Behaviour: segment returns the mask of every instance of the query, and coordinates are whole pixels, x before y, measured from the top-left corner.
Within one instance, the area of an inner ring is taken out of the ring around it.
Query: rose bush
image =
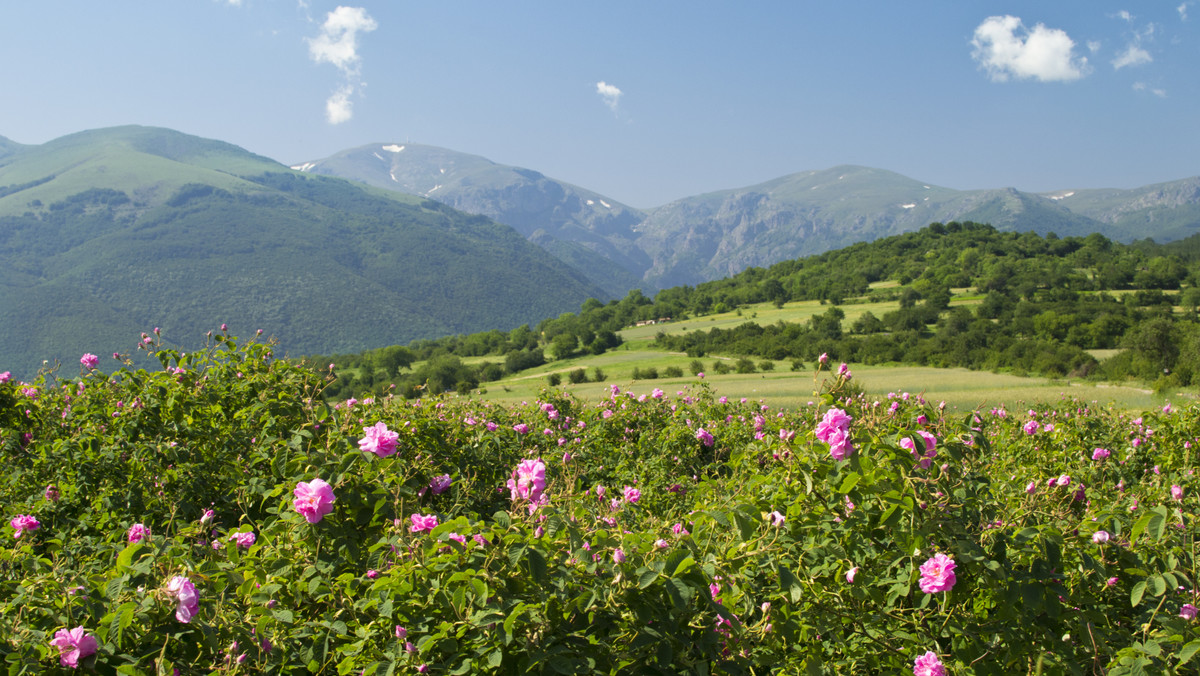
[[[1187,673],[1200,646],[1195,573],[1195,457],[1200,409],[1175,407],[1133,417],[1072,400],[1012,417],[1000,410],[950,414],[911,395],[883,402],[846,394],[846,373],[812,405],[785,412],[713,396],[708,379],[661,397],[609,386],[594,405],[548,390],[539,402],[508,408],[463,398],[326,404],[320,397],[326,374],[273,358],[271,345],[218,333],[202,351],[184,354],[147,337],[139,343],[161,368],[138,368],[136,357],[116,359],[114,372],[88,367],[73,381],[45,372],[33,383],[0,382],[0,443],[7,469],[0,481],[0,502],[19,537],[0,540],[0,655],[11,674],[91,667],[106,673],[416,673],[916,673]],[[1091,458],[1097,447],[1112,452],[1102,463]]]

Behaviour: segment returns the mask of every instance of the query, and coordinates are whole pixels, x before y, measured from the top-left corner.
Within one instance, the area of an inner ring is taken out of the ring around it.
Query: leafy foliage
[[[0,547],[0,654],[11,673],[43,673],[57,668],[56,631],[80,626],[97,639],[98,651],[83,664],[100,672],[390,673],[424,666],[430,673],[900,673],[930,650],[955,674],[1066,673],[1186,673],[1200,644],[1200,623],[1185,616],[1195,602],[1196,408],[1159,410],[1134,419],[1071,401],[1026,412],[995,409],[954,415],[904,392],[878,402],[847,394],[848,376],[814,382],[821,404],[792,412],[712,396],[702,381],[674,395],[622,393],[617,385],[595,406],[549,391],[537,402],[508,409],[463,399],[361,401],[330,409],[319,401],[326,375],[274,358],[274,345],[220,333],[196,353],[178,353],[148,334],[141,343],[161,369],[140,369],[123,356],[111,373],[83,366],[74,378],[46,371],[32,383],[0,383],[0,445],[7,465],[0,492],[7,519],[27,515],[41,524]],[[336,494],[330,514],[312,523],[292,508],[293,488],[320,477]],[[545,463],[545,502],[511,501],[508,483],[519,461],[536,459]],[[845,462],[833,461],[816,425],[833,406],[846,411],[852,452]],[[937,552],[953,557],[957,578],[947,591],[924,593],[920,566]],[[168,582],[186,576],[199,592],[198,611],[184,623]],[[395,449],[366,453],[357,439],[379,422],[394,432]],[[130,542],[134,524],[150,529],[147,538]]]

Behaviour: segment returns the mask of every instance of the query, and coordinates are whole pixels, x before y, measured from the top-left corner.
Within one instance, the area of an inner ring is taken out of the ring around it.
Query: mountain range
[[[1120,242],[1149,237],[1162,242],[1185,237],[1200,229],[1200,177],[1128,190],[1068,190],[1037,194],[1008,189],[953,191],[879,169],[849,166],[793,174],[760,184],[691,197],[643,210],[529,169],[499,164],[481,157],[421,144],[376,143],[290,168],[233,145],[159,128],[131,126],[80,132],[35,146],[0,138],[0,367],[26,376],[45,359],[70,362],[83,353],[127,352],[141,331],[160,325],[169,339],[186,346],[223,322],[244,333],[260,327],[276,336],[289,354],[353,352],[425,338],[513,327],[577,310],[588,297],[606,299],[723,278],[744,270],[954,220],[988,222],[999,229],[1077,235],[1099,232]]]
[[[125,127],[73,134],[35,147],[0,141],[0,370],[26,377],[45,360],[61,360],[72,372],[81,354],[129,353],[140,333],[160,325],[167,340],[183,346],[199,345],[207,332],[226,322],[241,336],[262,328],[292,354],[352,352],[424,338],[518,326],[577,309],[585,299],[604,294],[577,272],[506,226],[422,198],[372,189],[340,179],[306,175],[228,144],[155,128]]]
[[[292,167],[302,172],[341,177],[378,187],[433,199],[469,213],[482,214],[510,226],[582,272],[615,297],[636,286],[646,292],[722,278],[752,266],[763,266],[917,229],[934,222],[966,221],[987,222],[1001,230],[1030,231],[1068,236],[1098,232],[1118,241],[1151,238],[1159,242],[1183,238],[1200,230],[1200,176],[1131,190],[1076,189],[1033,194],[1012,189],[956,190],[927,184],[886,170],[848,165],[792,174],[759,184],[690,197],[644,211],[531,170],[499,164],[481,157],[418,144],[381,143],[358,147]]]

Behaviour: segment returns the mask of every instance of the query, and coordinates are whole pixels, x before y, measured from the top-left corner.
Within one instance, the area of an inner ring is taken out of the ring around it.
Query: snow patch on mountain
[[[382,150],[394,153],[398,153],[403,151],[406,146],[392,144],[388,145],[382,146]]]

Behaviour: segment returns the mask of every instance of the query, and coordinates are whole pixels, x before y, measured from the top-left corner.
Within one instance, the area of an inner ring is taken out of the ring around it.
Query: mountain
[[[1187,179],[1152,185],[1130,190],[1069,190],[1043,195],[1072,211],[1101,223],[1113,238],[1125,241],[1150,237],[1160,242],[1186,238],[1200,231],[1200,176]]]
[[[642,212],[596,193],[545,176],[536,171],[498,164],[485,158],[431,146],[415,144],[377,143],[340,152],[331,157],[291,167],[302,172],[340,177],[435,200],[462,211],[484,215],[512,228],[582,272],[609,295],[617,298],[641,283],[642,273],[651,263],[636,245],[633,228],[646,217]]]
[[[575,271],[509,228],[484,217],[464,214],[436,202],[374,189],[329,177],[305,175],[231,145],[156,128],[125,127],[74,134],[39,146],[16,146],[0,160],[0,368],[25,377],[45,359],[63,361],[71,373],[81,353],[129,352],[142,331],[161,325],[164,338],[184,346],[199,344],[205,332],[227,321],[242,336],[260,328],[276,337],[290,354],[347,352],[452,334],[518,326],[578,308],[583,300],[603,293]]]
[[[1001,230],[1054,231],[1061,235],[1089,234],[1099,227],[1093,220],[1074,214],[1050,199],[1013,190],[958,191],[922,183],[892,172],[857,166],[839,166],[827,170],[798,173],[742,189],[722,191],[680,200],[652,210],[639,228],[638,243],[655,262],[644,276],[658,287],[689,285],[733,275],[749,266],[765,266],[784,260],[808,256],[883,237],[917,230],[933,222],[973,221],[990,223]]]
[[[1099,232],[1120,242],[1149,237],[1163,242],[1186,237],[1200,228],[1200,179],[1195,178],[1133,190],[1084,190],[1037,194],[1009,188],[961,191],[935,186],[880,169],[848,165],[793,174],[752,186],[699,195],[640,212],[615,200],[547,177],[535,171],[497,164],[485,158],[420,144],[381,143],[356,148],[294,168],[308,172],[338,176],[382,188],[436,199],[463,211],[486,215],[511,226],[585,274],[615,297],[634,287],[648,292],[722,278],[752,266],[762,266],[918,229],[933,222],[972,221],[989,223],[1001,230],[1078,235]]]

